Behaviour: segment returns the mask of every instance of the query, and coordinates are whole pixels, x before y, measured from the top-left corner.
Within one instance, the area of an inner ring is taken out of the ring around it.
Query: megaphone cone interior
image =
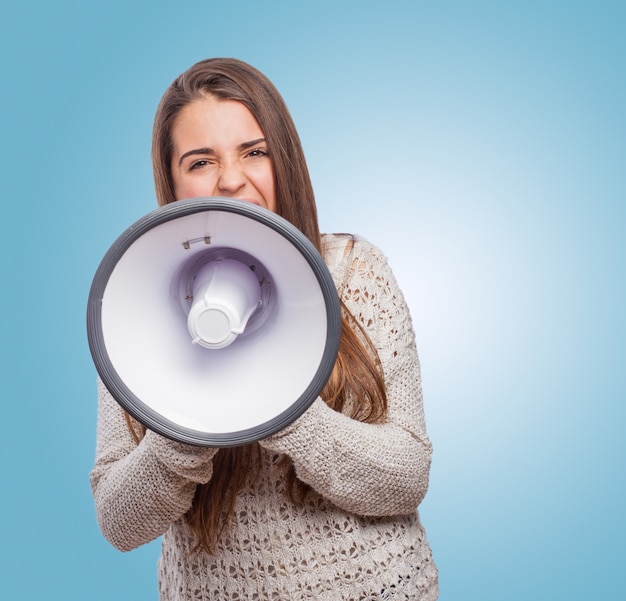
[[[90,349],[100,378],[119,404],[142,424],[167,437],[192,444],[221,447],[249,444],[284,428],[303,413],[319,395],[335,364],[341,331],[339,303],[331,275],[316,249],[300,231],[276,214],[242,201],[214,197],[179,201],[153,211],[135,223],[118,238],[102,260],[91,286],[87,311],[87,330]]]

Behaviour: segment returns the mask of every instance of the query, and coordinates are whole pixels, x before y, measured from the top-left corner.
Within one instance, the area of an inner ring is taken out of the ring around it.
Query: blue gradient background
[[[357,231],[383,247],[412,308],[422,365],[428,426],[435,448],[430,491],[420,510],[441,572],[441,601],[626,599],[624,318],[626,162],[626,4],[606,1],[441,2],[208,2],[35,0],[29,3],[3,2],[0,12],[1,198],[2,465],[0,593],[3,599],[123,600],[156,599],[157,542],[125,555],[114,550],[99,534],[87,479],[94,455],[96,407],[95,372],[87,347],[84,320],[88,289],[98,263],[118,233],[155,206],[149,155],[152,117],[161,94],[177,73],[207,56],[235,56],[255,64],[275,82],[290,106],[309,159],[324,231]]]

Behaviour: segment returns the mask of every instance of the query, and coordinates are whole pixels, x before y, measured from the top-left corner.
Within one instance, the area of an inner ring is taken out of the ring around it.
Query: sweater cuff
[[[329,412],[335,413],[319,396],[306,411],[304,414],[280,431],[258,442],[260,446],[272,452],[279,453],[283,453],[292,456],[306,456],[307,451],[314,442],[325,414]]]
[[[192,445],[171,440],[152,431],[148,430],[143,441],[150,449],[159,461],[171,471],[184,478],[202,484],[208,482],[211,478],[213,470],[213,458],[217,453],[219,449]]]

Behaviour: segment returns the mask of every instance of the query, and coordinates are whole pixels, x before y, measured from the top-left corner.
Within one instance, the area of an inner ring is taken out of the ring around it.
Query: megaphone
[[[123,232],[108,250],[95,273],[88,297],[87,330],[89,347],[98,374],[116,401],[134,418],[151,430],[174,440],[202,446],[231,447],[258,441],[285,428],[302,414],[319,395],[329,377],[337,357],[341,328],[339,301],[331,275],[314,245],[296,228],[282,217],[250,203],[217,196],[177,201],[148,213]]]

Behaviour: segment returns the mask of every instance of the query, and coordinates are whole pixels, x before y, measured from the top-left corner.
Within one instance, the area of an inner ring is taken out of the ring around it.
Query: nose
[[[222,195],[229,196],[235,195],[237,193],[245,186],[246,180],[245,174],[238,163],[230,163],[222,166],[217,184],[218,190]]]

